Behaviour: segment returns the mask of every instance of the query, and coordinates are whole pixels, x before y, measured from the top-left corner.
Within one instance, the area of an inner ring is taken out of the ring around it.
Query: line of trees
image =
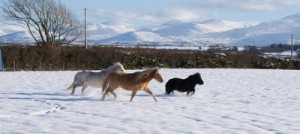
[[[126,69],[135,69],[152,67],[177,68],[261,68],[278,69],[276,68],[285,69],[300,69],[300,61],[292,60],[282,60],[274,58],[266,58],[257,55],[244,53],[219,53],[205,52],[198,50],[187,50],[165,49],[135,48],[127,48],[108,46],[94,46],[87,50],[86,50],[84,46],[62,46],[55,50],[43,47],[31,46],[2,46],[0,47],[3,51],[3,60],[6,70],[10,71],[15,70],[97,70],[105,68],[116,62],[121,62]]]
[[[210,52],[220,52],[231,53],[229,52],[236,53],[244,53],[260,55],[264,53],[265,52],[279,52],[290,51],[291,49],[291,45],[283,44],[272,44],[268,46],[264,46],[260,47],[248,45],[249,46],[244,46],[244,49],[239,51],[237,46],[230,47],[218,46],[213,46],[207,50]],[[297,44],[293,46],[294,51],[295,50],[300,50],[300,44]]]

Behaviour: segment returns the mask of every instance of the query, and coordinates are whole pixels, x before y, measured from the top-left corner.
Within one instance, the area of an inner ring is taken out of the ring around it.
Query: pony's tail
[[[70,89],[74,87],[72,86],[74,86],[76,81],[75,81],[65,90],[70,90]]]

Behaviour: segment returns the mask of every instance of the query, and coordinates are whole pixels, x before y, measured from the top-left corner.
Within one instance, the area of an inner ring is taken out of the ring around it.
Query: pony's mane
[[[123,65],[119,62],[114,63],[111,67],[110,65],[107,69],[102,70],[105,71],[111,72],[117,70],[119,68],[123,68]]]
[[[200,76],[200,74],[199,73],[195,73],[195,74],[188,76],[187,80],[188,79],[193,79],[201,77]]]
[[[136,75],[137,73],[135,81],[137,81],[147,78],[151,73],[155,71],[155,73],[159,71],[159,68],[150,68],[143,71],[139,72],[136,72]]]

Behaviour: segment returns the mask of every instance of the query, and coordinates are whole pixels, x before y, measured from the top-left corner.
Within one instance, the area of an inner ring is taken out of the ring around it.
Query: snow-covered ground
[[[76,89],[75,96],[70,96],[70,91],[64,90],[72,83],[75,71],[15,72],[0,72],[0,133],[73,133],[163,133],[167,134],[174,133],[203,133],[207,134],[220,133],[259,133],[263,134],[274,133],[287,133],[294,134],[300,132],[300,70],[266,70],[244,69],[160,69],[165,80],[162,84],[152,80],[149,85],[157,96],[158,102],[154,102],[153,98],[143,92],[139,92],[132,102],[129,103],[130,93],[120,89],[117,90],[118,97],[115,102],[111,94],[106,101],[100,101],[101,95],[100,89],[94,88],[88,88],[85,96],[80,95],[80,88]],[[170,78],[177,77],[184,78],[196,72],[200,72],[205,83],[201,86],[196,86],[196,93],[192,96],[187,96],[183,93],[176,92],[170,96],[164,96],[164,85]],[[129,70],[126,72],[132,72],[137,70]]]

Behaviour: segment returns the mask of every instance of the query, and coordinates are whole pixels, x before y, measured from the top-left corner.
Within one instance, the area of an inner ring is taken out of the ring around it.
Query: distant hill
[[[299,41],[300,35],[300,14],[283,17],[281,20],[277,20],[265,22],[238,22],[223,20],[218,20],[212,19],[200,22],[185,22],[177,20],[171,20],[159,25],[149,27],[139,27],[132,24],[117,22],[107,22],[98,24],[90,23],[88,25],[88,43],[91,44],[126,44],[124,45],[142,43],[152,45],[168,45],[203,46],[219,44],[232,46],[233,45],[239,46],[250,45],[263,46],[278,43],[289,43],[291,34],[295,34],[295,42]],[[12,26],[7,27],[2,25],[0,28],[0,42],[5,43],[24,43],[33,42],[28,33]],[[77,43],[83,43],[84,38],[82,37],[75,42]]]

